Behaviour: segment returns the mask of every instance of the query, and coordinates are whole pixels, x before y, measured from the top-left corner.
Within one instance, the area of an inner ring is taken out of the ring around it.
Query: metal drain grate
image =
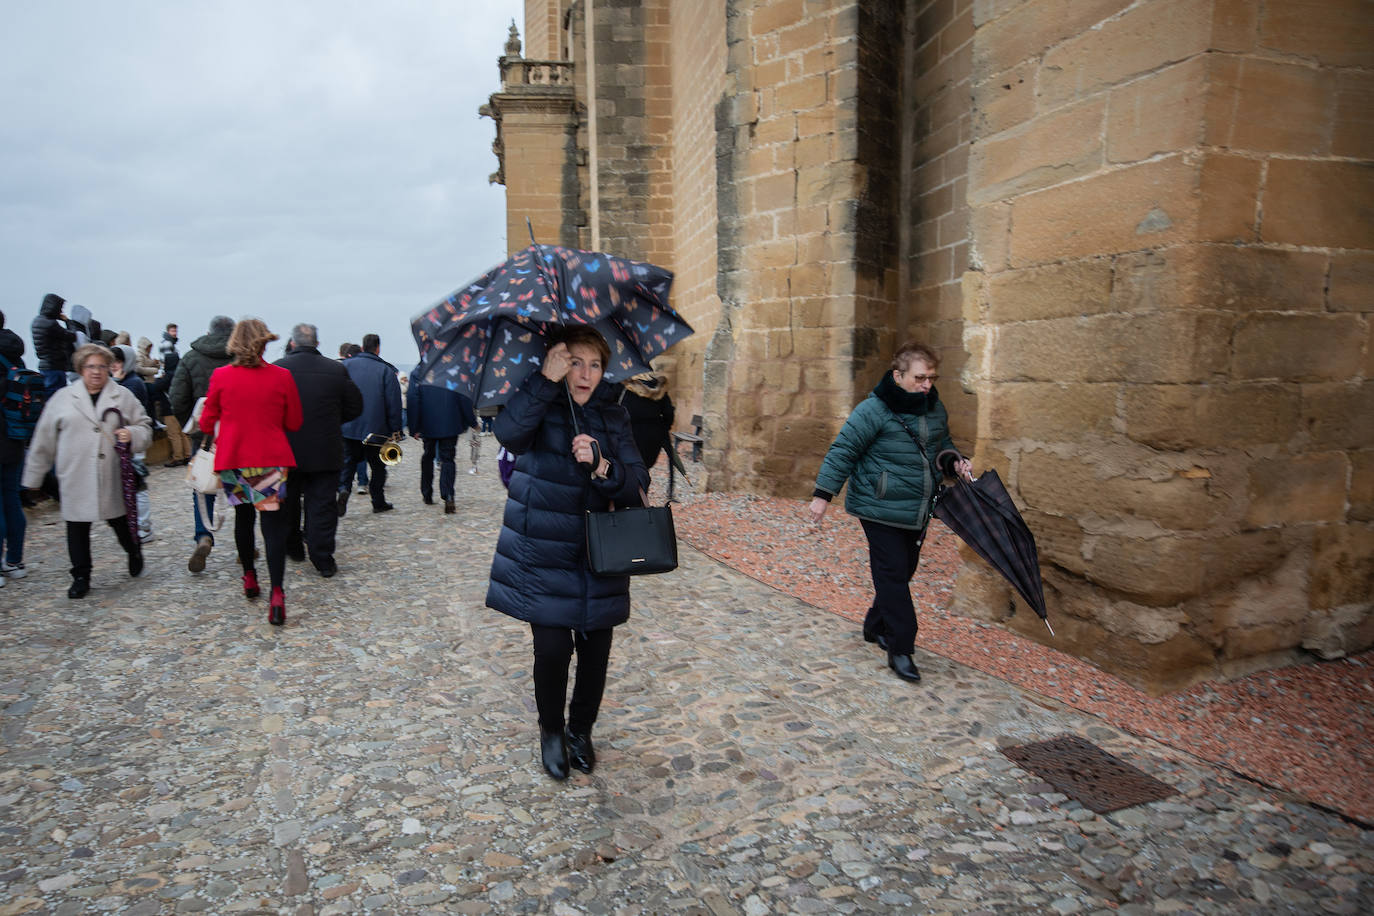
[[[1001,749],[1002,753],[1022,768],[1035,774],[1059,791],[1099,814],[1162,799],[1177,793],[1174,789],[1077,736],[1062,736],[1046,741]]]

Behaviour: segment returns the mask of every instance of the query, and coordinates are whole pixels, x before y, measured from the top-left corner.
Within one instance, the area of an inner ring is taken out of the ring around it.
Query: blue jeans
[[[4,560],[12,565],[16,565],[22,562],[24,541],[26,530],[26,519],[20,499],[20,483],[23,461],[10,464],[0,465],[0,547],[4,547]]]
[[[191,494],[193,505],[195,533],[192,540],[197,541],[203,537],[208,537],[213,544],[214,536],[206,524],[206,520],[213,517],[216,496],[212,494],[200,494],[193,490]],[[202,499],[204,503],[204,509],[202,509]]]
[[[52,395],[67,385],[67,373],[63,370],[44,369],[46,370],[40,370],[44,381],[47,398],[51,399]]]

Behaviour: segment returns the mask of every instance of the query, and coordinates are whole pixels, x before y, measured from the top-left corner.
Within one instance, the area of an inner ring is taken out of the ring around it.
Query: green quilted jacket
[[[924,528],[929,520],[931,501],[943,470],[936,468],[937,455],[947,450],[957,452],[949,433],[947,413],[933,386],[926,394],[910,394],[899,388],[888,372],[871,394],[854,409],[827,453],[817,477],[815,495],[829,500],[849,481],[844,509],[857,517],[897,527],[918,530]],[[920,448],[898,420],[898,414],[922,444]]]

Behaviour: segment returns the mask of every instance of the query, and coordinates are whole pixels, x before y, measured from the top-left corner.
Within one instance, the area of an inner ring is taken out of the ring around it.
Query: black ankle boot
[[[596,758],[589,731],[584,733],[575,733],[570,730],[564,732],[570,765],[582,772],[590,774],[595,766]]]
[[[72,583],[67,592],[68,597],[72,599],[79,599],[85,597],[88,593],[90,589],[90,576],[73,576]]]
[[[568,755],[563,731],[546,731],[541,728],[541,753],[543,767],[550,776],[556,780],[567,780],[569,773]]]
[[[130,577],[139,577],[142,573],[144,569],[144,559],[141,546],[137,545],[128,553],[128,569]]]
[[[900,679],[912,682],[920,682],[922,676],[910,655],[898,655],[888,652],[888,665]]]

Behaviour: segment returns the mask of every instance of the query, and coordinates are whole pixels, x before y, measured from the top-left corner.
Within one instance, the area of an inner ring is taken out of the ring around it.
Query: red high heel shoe
[[[281,587],[272,587],[270,595],[269,624],[276,626],[283,626],[286,620],[284,592]]]
[[[242,578],[243,584],[243,590],[246,597],[250,599],[258,597],[260,593],[260,588],[256,576],[255,570],[245,570]]]

